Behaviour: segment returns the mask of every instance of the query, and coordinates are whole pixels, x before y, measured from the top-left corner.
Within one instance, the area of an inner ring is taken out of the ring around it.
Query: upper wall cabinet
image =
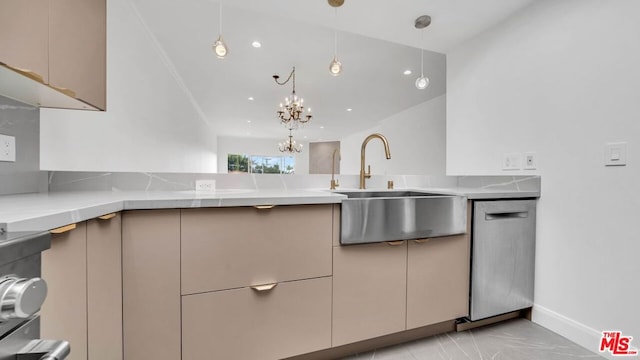
[[[45,83],[48,83],[48,4],[50,0],[1,0],[0,5],[0,62],[22,72],[26,75],[30,75]]]
[[[0,94],[36,106],[73,109],[106,110],[106,0],[1,0],[0,5],[0,66]]]

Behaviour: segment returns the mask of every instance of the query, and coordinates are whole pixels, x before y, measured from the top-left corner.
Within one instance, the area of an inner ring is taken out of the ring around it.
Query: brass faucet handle
[[[371,167],[369,164],[367,167],[367,172],[365,172],[364,177],[367,178],[371,178]]]
[[[330,188],[331,190],[335,190],[336,188],[340,186],[339,183],[339,181],[337,179],[335,180],[332,179],[330,184]]]

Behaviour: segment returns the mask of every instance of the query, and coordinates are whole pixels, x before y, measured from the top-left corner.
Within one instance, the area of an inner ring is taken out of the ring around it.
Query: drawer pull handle
[[[109,213],[111,214],[107,214],[97,217],[101,220],[108,220],[114,218],[116,215],[116,213]]]
[[[269,291],[273,289],[277,286],[278,283],[271,283],[273,284],[268,284],[252,286],[250,287],[255,291],[260,292],[264,292]]]
[[[398,240],[396,241],[387,241],[386,244],[390,246],[398,246],[404,244],[404,240]]]
[[[77,98],[77,96],[76,92],[72,90],[67,88],[59,87],[49,84],[50,87],[68,96],[73,98]]]
[[[71,224],[57,228],[50,230],[50,233],[53,234],[59,234],[63,233],[76,229],[77,225],[74,223],[75,224]]]
[[[277,205],[255,205],[254,207],[259,210],[265,210],[274,208]]]
[[[41,83],[44,84],[44,80],[43,76],[37,73],[27,69],[23,69],[6,64],[2,63],[0,63],[1,64],[3,64],[8,68],[18,73],[31,79]]]
[[[425,243],[430,241],[430,239],[416,239],[418,240],[414,240],[414,242],[420,244]]]

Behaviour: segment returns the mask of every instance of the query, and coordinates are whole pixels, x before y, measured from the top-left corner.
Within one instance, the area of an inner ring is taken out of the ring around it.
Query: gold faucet
[[[363,142],[361,148],[361,155],[360,178],[360,189],[365,189],[365,179],[371,177],[370,165],[368,166],[368,170],[369,171],[365,172],[365,152],[367,143],[374,138],[378,138],[383,142],[384,146],[385,153],[386,159],[391,159],[388,141],[384,136],[378,133],[375,133],[368,136]]]
[[[340,155],[339,148],[335,148],[332,154],[332,168],[331,179],[330,188],[331,190],[335,190],[339,185],[339,181],[334,179],[335,169],[335,159],[336,153],[338,154],[338,158],[340,161]]]

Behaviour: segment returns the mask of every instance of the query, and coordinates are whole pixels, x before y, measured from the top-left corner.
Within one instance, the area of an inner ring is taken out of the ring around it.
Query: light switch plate
[[[609,143],[605,145],[604,162],[605,166],[627,166],[627,142],[620,142],[618,143]]]
[[[0,161],[12,162],[16,162],[16,146],[15,137],[13,136],[4,135],[0,134]]]
[[[503,155],[502,168],[504,170],[520,170],[521,168],[522,158],[522,154],[520,153],[507,153]]]

